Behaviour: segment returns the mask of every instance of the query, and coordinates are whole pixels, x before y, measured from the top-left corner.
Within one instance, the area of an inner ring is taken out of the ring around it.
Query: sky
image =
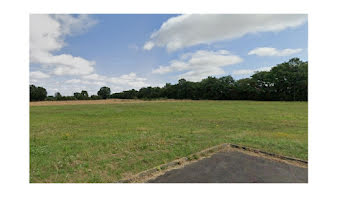
[[[44,87],[50,96],[59,91],[62,95],[71,95],[75,92],[88,91],[89,95],[96,94],[101,87],[106,86],[111,88],[112,93],[132,89],[138,89],[149,86],[163,86],[167,83],[175,83],[182,78],[191,81],[198,81],[209,76],[219,77],[228,75],[232,75],[235,80],[248,77],[258,71],[267,71],[277,64],[287,61],[293,57],[297,57],[304,61],[308,61],[308,30],[307,15],[297,14],[246,14],[242,15],[232,14],[177,15],[153,14],[143,15],[139,14],[129,15],[114,14],[108,15],[55,15],[34,14],[30,15],[30,84]]]

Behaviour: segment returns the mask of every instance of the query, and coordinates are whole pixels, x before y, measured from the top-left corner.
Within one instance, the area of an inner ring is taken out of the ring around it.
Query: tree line
[[[80,91],[82,92],[76,92],[71,96],[62,96],[60,92],[56,92],[54,96],[47,96],[47,92],[45,88],[41,87],[37,87],[34,85],[30,85],[30,101],[41,101],[45,100],[50,101],[74,100],[94,100],[105,99],[110,98],[111,91],[110,88],[106,87],[102,87],[97,93],[97,95],[93,95],[89,96],[88,92],[85,90]]]
[[[123,99],[160,99],[158,98],[179,99],[206,100],[249,100],[294,101],[308,101],[308,61],[302,61],[298,58],[293,58],[288,61],[272,67],[270,71],[262,71],[254,73],[251,77],[238,80],[234,80],[230,75],[218,78],[210,76],[198,82],[192,82],[184,79],[180,79],[177,84],[166,83],[165,87],[146,87],[142,88],[138,91],[134,89],[111,94],[110,88],[106,87],[102,87],[97,93],[98,94],[89,96],[87,91],[76,92],[73,96],[63,96],[58,92],[53,96],[47,96],[46,90],[41,87],[30,86],[30,101],[45,100],[77,100],[100,99],[114,98]]]

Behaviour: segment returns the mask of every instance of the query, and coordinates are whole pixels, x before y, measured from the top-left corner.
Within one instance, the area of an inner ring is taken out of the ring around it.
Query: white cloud
[[[181,56],[180,60],[172,60],[168,66],[161,66],[151,72],[157,74],[164,74],[173,72],[186,71],[186,72],[179,75],[178,74],[178,78],[184,78],[191,81],[198,81],[209,76],[213,76],[220,75],[225,73],[222,67],[228,66],[239,63],[243,61],[240,57],[232,54],[228,51],[224,50],[216,51],[210,51],[200,50],[193,53],[188,53]]]
[[[53,55],[49,53],[45,53],[37,57],[41,59],[37,62],[43,64],[47,67],[53,67],[52,72],[53,74],[58,75],[84,75],[92,73],[94,70],[95,61],[89,61],[83,58],[79,57],[75,57],[69,54]]]
[[[262,68],[252,69],[242,69],[233,71],[233,75],[251,75],[255,73],[255,72],[262,71],[267,71],[271,70],[272,67],[260,67]]]
[[[104,81],[113,84],[117,85],[121,85],[125,87],[136,88],[138,88],[148,86],[147,82],[146,84],[147,79],[146,78],[138,77],[135,73],[131,72],[132,73],[122,75],[118,77],[109,77],[101,75],[95,74],[88,75],[84,76],[82,76],[83,79],[95,81]]]
[[[92,85],[96,85],[100,87],[102,86],[106,86],[106,83],[99,81],[89,81],[78,79],[72,79],[65,81],[65,83],[72,84],[81,84]]]
[[[145,43],[144,48],[146,50],[150,50],[155,46],[162,47],[166,47],[168,51],[174,51],[183,48],[200,44],[209,44],[215,42],[229,39],[238,38],[250,33],[267,32],[275,32],[283,30],[287,28],[299,26],[307,21],[307,15],[297,14],[217,14],[206,14],[202,15],[196,14],[194,15],[184,15],[173,17],[163,23],[159,30],[158,30],[151,35],[150,40]]]
[[[145,82],[148,80],[146,78],[138,77],[135,73],[131,72],[131,73],[123,75],[122,75],[119,77],[112,77],[107,79],[107,81],[116,85],[120,85],[119,86],[137,89],[144,87],[149,86],[149,84]]]
[[[32,71],[34,72],[30,72],[30,79],[36,80],[34,79],[41,79],[48,78],[51,76],[40,71]]]
[[[34,14],[30,16],[30,63],[37,63],[47,67],[52,68],[52,74],[59,75],[85,75],[93,72],[95,63],[96,62],[87,60],[81,57],[75,57],[70,54],[66,54],[54,55],[53,52],[57,52],[65,45],[64,40],[65,36],[81,33],[85,31],[97,22],[86,15],[79,15],[75,17],[71,15],[56,15]]]
[[[118,77],[112,77],[100,75],[96,73],[94,67],[96,62],[80,57],[74,56],[70,54],[57,54],[66,44],[64,40],[66,36],[70,36],[82,33],[86,31],[97,22],[87,15],[79,15],[75,16],[69,15],[51,15],[39,14],[39,15],[30,15],[30,62],[39,64],[52,75],[56,75],[55,79],[48,79],[45,81],[39,81],[35,79],[38,79],[48,78],[50,76],[40,71],[31,72],[31,82],[39,83],[47,88],[52,94],[56,91],[60,91],[65,95],[70,95],[76,91],[87,90],[92,93],[97,91],[100,87],[105,86],[111,87],[112,91],[120,91],[133,88],[137,89],[143,87],[148,86],[147,79],[138,76],[134,73],[125,74]],[[63,77],[67,75],[75,75],[76,78],[63,81],[59,81],[59,76]],[[139,48],[135,45],[130,45],[130,47],[136,50]]]
[[[101,75],[99,75],[95,73],[93,74],[82,76],[83,79],[93,80],[98,81],[102,81],[106,79],[106,77]]]
[[[208,77],[209,76],[214,76],[221,75],[225,74],[224,70],[220,68],[216,67],[211,67],[213,68],[208,67],[204,67],[204,68],[196,70],[192,70],[185,73],[179,75],[178,78],[183,78],[187,80],[196,82]]]
[[[86,75],[81,77],[81,79],[72,79],[65,81],[65,83],[72,84],[78,84],[95,85],[99,87],[106,86],[114,87],[115,91],[118,91],[130,89],[138,89],[143,87],[150,86],[149,85],[146,78],[139,77],[134,73],[130,73],[128,74],[122,75],[118,77],[110,77],[96,74]]]
[[[57,92],[60,92],[62,95],[67,96],[72,96],[74,92],[80,92],[84,90],[88,91],[89,95],[95,94],[96,95],[98,90],[102,87],[106,85],[105,84],[101,84],[101,82],[97,82],[84,80],[75,78],[70,80],[56,82],[58,81],[56,79],[48,80],[43,83],[38,84],[46,89],[48,93],[48,95],[54,95],[56,91]],[[115,87],[108,86],[111,88],[112,92],[114,91]]]
[[[289,56],[298,53],[302,51],[303,50],[299,48],[297,49],[288,49],[290,48],[279,50],[275,48],[266,47],[262,47],[260,48],[256,48],[252,50],[247,54],[250,55],[267,56]]]
[[[154,46],[155,44],[154,43],[150,41],[150,42],[145,43],[144,48],[146,50],[151,50]]]
[[[80,83],[83,82],[79,79],[72,79],[65,81],[65,83],[76,84],[76,83]]]
[[[59,22],[61,26],[61,30],[62,34],[69,35],[79,34],[82,33],[86,32],[89,28],[97,24],[97,21],[93,19],[88,15],[84,14],[78,15],[75,17],[71,16],[73,15],[61,14],[56,14],[51,16],[58,21],[60,21]]]

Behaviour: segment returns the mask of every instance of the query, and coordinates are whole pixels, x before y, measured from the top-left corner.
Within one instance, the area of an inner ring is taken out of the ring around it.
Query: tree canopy
[[[101,87],[97,94],[89,97],[88,92],[84,90],[74,93],[74,96],[62,96],[58,91],[54,97],[47,97],[47,100],[75,100],[98,99],[116,98],[123,99],[155,99],[159,98],[180,99],[191,99],[196,100],[200,99],[213,100],[249,100],[294,101],[308,101],[308,61],[304,62],[297,58],[293,58],[288,61],[272,67],[270,71],[262,71],[254,73],[251,77],[235,80],[229,75],[218,78],[210,76],[198,82],[193,82],[182,79],[178,80],[177,84],[166,83],[164,87],[144,87],[137,91],[133,89],[121,92],[111,94],[110,87]],[[30,85],[30,97],[31,101],[40,100],[44,100],[47,95],[45,88]]]
[[[291,58],[288,62],[284,62],[275,66],[269,71],[262,71],[254,73],[250,78],[246,78],[235,81],[230,75],[218,78],[210,76],[198,82],[192,82],[184,79],[180,79],[177,84],[166,83],[164,87],[150,87],[142,88],[138,91],[134,90],[130,90],[112,94],[111,98],[130,99],[138,98],[141,99],[168,98],[175,99],[196,99],[219,100],[265,100],[288,101],[307,101],[308,89],[308,62],[304,62],[297,58]]]
[[[30,101],[40,101],[44,100],[47,96],[47,92],[45,88],[41,87],[37,87],[34,85],[30,85]]]
[[[111,91],[109,87],[101,87],[99,91],[97,92],[98,96],[102,97],[102,99],[106,99],[109,98],[109,97],[111,93]]]

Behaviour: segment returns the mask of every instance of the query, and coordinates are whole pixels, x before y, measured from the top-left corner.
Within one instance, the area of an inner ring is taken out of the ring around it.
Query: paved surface
[[[253,156],[236,151],[230,152],[220,152],[213,155],[213,156],[188,165],[183,168],[170,171],[148,182],[155,183],[308,183],[308,169],[260,157]]]

